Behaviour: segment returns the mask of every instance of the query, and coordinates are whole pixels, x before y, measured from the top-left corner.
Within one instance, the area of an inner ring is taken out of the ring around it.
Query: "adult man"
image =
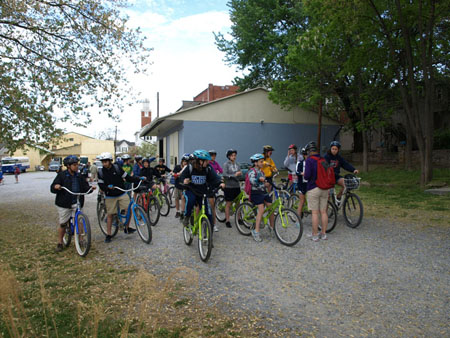
[[[307,180],[307,194],[306,196],[309,210],[312,212],[312,234],[311,239],[315,242],[320,241],[318,239],[327,240],[326,232],[328,221],[327,209],[328,193],[328,189],[321,189],[316,185],[318,162],[321,158],[316,143],[311,140],[305,147],[308,157],[305,164],[305,168],[303,177]],[[319,212],[321,216],[321,232],[318,236]]]
[[[79,158],[73,155],[70,155],[65,158],[63,162],[67,169],[58,173],[51,185],[51,192],[56,194],[55,203],[59,215],[58,242],[56,250],[58,252],[63,251],[63,238],[70,218],[75,209],[76,209],[77,197],[60,188],[65,187],[75,193],[86,193],[90,188],[86,180],[82,177],[78,171],[79,165]],[[83,207],[84,201],[84,196],[80,196],[81,207]]]
[[[105,243],[111,242],[111,231],[113,215],[117,214],[117,204],[121,212],[127,210],[129,202],[129,196],[124,192],[113,187],[115,186],[122,189],[125,189],[124,180],[131,183],[139,182],[141,178],[138,176],[130,176],[117,165],[112,163],[113,159],[111,153],[105,152],[100,154],[99,158],[103,166],[99,171],[98,176],[98,183],[100,188],[105,194],[105,201],[107,212],[107,235],[105,239]],[[136,231],[135,229],[129,227],[129,219],[128,222],[125,226],[124,232],[130,234]]]
[[[90,168],[89,170],[91,175],[90,180],[91,182],[96,181],[97,181],[98,177],[98,170],[97,166],[94,160],[94,164],[90,166]]]

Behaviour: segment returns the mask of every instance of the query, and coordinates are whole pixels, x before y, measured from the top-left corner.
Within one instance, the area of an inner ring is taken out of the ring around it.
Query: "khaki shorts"
[[[317,187],[307,192],[306,197],[309,211],[316,210],[326,210],[327,208],[327,203],[329,194],[329,190],[324,190]]]
[[[175,187],[175,191],[174,196],[175,200],[180,200],[182,198],[183,194],[183,190],[176,188]]]
[[[71,216],[72,216],[76,209],[77,205],[75,204],[74,204],[70,207],[72,208],[65,208],[57,206],[56,206],[58,214],[59,222],[60,225],[62,225],[68,222]]]
[[[127,210],[130,200],[129,196],[126,193],[122,195],[117,197],[112,198],[108,197],[105,197],[105,203],[108,215],[112,215],[117,214],[117,205],[119,205],[121,211],[122,210]]]

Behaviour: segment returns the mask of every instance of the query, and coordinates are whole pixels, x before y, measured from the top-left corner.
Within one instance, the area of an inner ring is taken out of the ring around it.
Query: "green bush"
[[[450,129],[439,129],[434,131],[434,141],[433,148],[436,149],[450,149]]]

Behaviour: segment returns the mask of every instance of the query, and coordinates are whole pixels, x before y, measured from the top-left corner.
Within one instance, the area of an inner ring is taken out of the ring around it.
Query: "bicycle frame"
[[[77,196],[76,211],[75,209],[74,215],[70,217],[69,221],[69,225],[71,233],[72,234],[74,234],[74,230],[76,230],[76,234],[79,234],[78,217],[82,213],[81,208],[80,196],[82,195],[86,195],[92,191],[92,188],[87,191],[89,192],[83,193],[73,193],[68,189],[64,187],[60,187],[72,194]],[[86,233],[86,229],[84,226],[84,230]]]
[[[201,209],[198,212],[196,207],[194,213],[194,224],[192,228],[192,232],[194,236],[198,234],[200,240],[203,240],[202,235],[202,229],[201,227],[202,219],[207,218],[205,207],[205,203],[208,203],[206,195],[203,196],[203,201]]]

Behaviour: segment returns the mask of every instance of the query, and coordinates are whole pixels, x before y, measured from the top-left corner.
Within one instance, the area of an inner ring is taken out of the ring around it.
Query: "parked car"
[[[241,163],[239,163],[239,164],[242,174],[239,178],[240,181],[245,181],[245,177],[248,171],[251,167],[251,164],[243,162]]]
[[[58,161],[51,161],[49,165],[48,171],[53,171],[58,172],[60,170],[61,166],[60,162]]]

